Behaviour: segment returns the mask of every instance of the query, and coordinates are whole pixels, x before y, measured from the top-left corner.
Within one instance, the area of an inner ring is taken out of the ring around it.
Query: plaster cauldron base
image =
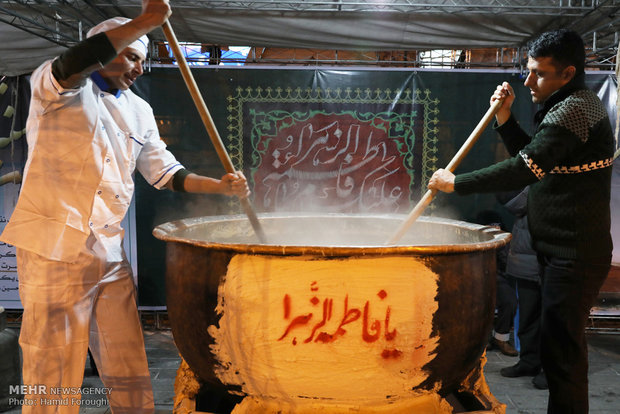
[[[315,401],[301,400],[293,402],[283,402],[270,399],[246,396],[232,409],[231,414],[317,414],[321,413],[330,414],[410,414],[414,413],[435,414],[451,414],[456,412],[465,414],[469,412],[479,414],[506,414],[506,405],[498,401],[490,391],[483,374],[483,368],[486,362],[486,356],[482,355],[478,366],[472,371],[459,387],[455,394],[451,394],[445,398],[434,392],[424,392],[414,397],[387,402],[385,404],[336,406]],[[186,362],[182,359],[175,382],[175,394],[173,414],[210,414],[203,411],[196,411],[197,403],[196,398],[202,387],[207,387],[189,367]],[[461,401],[457,395],[467,395],[467,403]]]

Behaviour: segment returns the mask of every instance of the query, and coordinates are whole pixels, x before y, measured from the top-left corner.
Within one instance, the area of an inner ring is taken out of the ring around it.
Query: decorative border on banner
[[[404,104],[415,104],[424,105],[422,159],[422,163],[420,197],[427,191],[424,184],[429,180],[432,174],[436,169],[437,157],[439,100],[431,98],[431,90],[410,89],[398,90],[387,89],[335,88],[293,88],[269,87],[263,88],[259,86],[255,88],[249,87],[237,87],[235,96],[229,95],[227,108],[230,114],[228,118],[228,150],[232,161],[236,168],[243,169],[244,165],[243,108],[244,104],[252,102],[295,103],[325,103]]]

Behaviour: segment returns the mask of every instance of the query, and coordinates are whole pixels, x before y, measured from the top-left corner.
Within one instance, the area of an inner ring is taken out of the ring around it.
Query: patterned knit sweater
[[[533,137],[528,136],[512,117],[505,123],[496,129],[500,134],[512,158],[473,172],[457,175],[455,179],[455,191],[460,194],[479,192],[495,192],[519,189],[531,184],[528,200],[529,227],[535,249],[542,253],[568,259],[587,260],[597,259],[610,260],[612,249],[610,230],[610,192],[614,145],[611,125],[605,108],[595,93],[586,88],[584,74],[578,76],[551,96],[535,116],[536,131]]]

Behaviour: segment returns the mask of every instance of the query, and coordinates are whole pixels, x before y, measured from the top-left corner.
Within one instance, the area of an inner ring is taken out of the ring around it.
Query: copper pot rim
[[[329,257],[354,256],[412,255],[419,256],[468,253],[495,250],[504,246],[511,240],[511,234],[490,226],[476,224],[447,218],[424,216],[417,219],[421,223],[442,224],[460,228],[465,230],[484,234],[489,240],[461,243],[404,245],[391,245],[385,244],[352,246],[298,245],[264,244],[257,241],[253,243],[228,243],[195,239],[179,236],[178,233],[206,223],[243,222],[248,220],[246,215],[216,215],[210,216],[193,217],[167,222],[156,226],[153,230],[153,235],[162,241],[197,246],[213,250],[239,253],[283,256],[296,255],[312,255]],[[305,213],[261,213],[257,215],[259,220],[285,219],[352,218],[367,220],[371,219],[380,220],[404,220],[407,216],[403,214],[365,214],[321,213],[317,214]]]

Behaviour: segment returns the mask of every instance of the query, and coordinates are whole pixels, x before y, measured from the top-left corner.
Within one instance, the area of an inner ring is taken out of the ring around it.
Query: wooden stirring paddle
[[[478,124],[445,169],[452,173],[462,161],[468,153],[489,123],[498,111],[502,104],[502,100],[495,100],[492,104]],[[438,190],[428,190],[413,209],[391,238],[388,240],[387,244],[394,244],[398,242],[407,231],[411,225],[415,222],[430,203]]]
[[[169,22],[168,20],[163,25],[163,31],[176,59],[184,80],[202,120],[204,125],[220,159],[227,173],[235,173],[235,169],[216,128],[206,105],[201,95],[197,85],[184,56],[183,55],[176,37]],[[251,204],[247,198],[241,198],[240,202],[260,242],[265,244],[266,238],[261,225]]]

